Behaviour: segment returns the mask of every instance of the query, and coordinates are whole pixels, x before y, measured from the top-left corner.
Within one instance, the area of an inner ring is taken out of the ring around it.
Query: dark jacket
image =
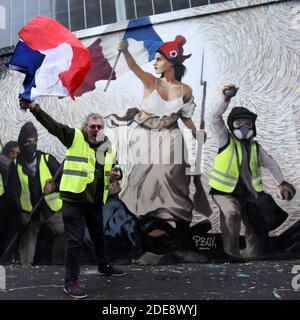
[[[104,165],[99,164],[96,160],[94,181],[92,183],[88,184],[86,188],[83,192],[78,194],[70,192],[61,191],[60,195],[63,200],[68,202],[91,203],[98,205],[102,204],[103,195],[104,187]],[[33,114],[36,118],[49,132],[55,136],[61,141],[63,145],[69,148],[71,147],[73,142],[75,133],[75,129],[57,122],[44,111],[37,105],[32,111]],[[107,141],[107,136],[105,141],[96,145],[90,145],[90,147],[94,149],[96,153],[98,147],[103,143]],[[88,142],[86,133],[82,131],[86,141]],[[105,156],[107,150],[103,150]],[[114,163],[117,163],[116,159]],[[120,178],[122,178],[122,172]]]

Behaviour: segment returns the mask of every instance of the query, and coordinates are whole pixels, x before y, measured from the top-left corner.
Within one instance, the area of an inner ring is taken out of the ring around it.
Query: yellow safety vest
[[[84,136],[81,130],[75,129],[74,139],[71,147],[66,150],[66,155],[60,187],[60,191],[65,191],[75,193],[79,193],[83,192],[88,184],[94,181],[95,166],[96,160],[96,154],[94,149],[90,147],[87,141],[85,141]],[[116,149],[111,146],[110,149],[106,152],[104,169],[104,182],[103,203],[105,203],[108,195],[110,178],[108,174],[111,170],[116,153]]]
[[[232,193],[237,185],[240,170],[242,162],[242,155],[241,142],[234,138],[235,137],[230,136],[230,141],[229,145],[216,156],[213,169],[211,173],[209,182],[209,186],[219,191],[227,193]],[[257,152],[258,154],[257,144],[253,141],[251,141],[250,156],[250,172],[252,179],[252,184],[254,188],[258,193],[264,190],[260,171],[260,167],[258,161]]]
[[[65,191],[75,193],[80,193],[84,191],[87,184],[93,182],[94,180],[95,165],[96,159],[95,150],[89,146],[89,144],[85,141],[83,133],[79,129],[75,129],[75,133],[73,141],[71,147],[67,149],[66,154],[63,171],[63,174],[60,185],[60,191]]]
[[[31,212],[33,208],[31,203],[30,192],[29,187],[28,176],[23,172],[22,165],[18,163],[18,165],[14,159],[15,164],[17,164],[17,170],[21,185],[21,194],[20,199],[22,210],[27,212]],[[52,179],[52,175],[49,169],[46,161],[48,161],[49,155],[43,155],[42,153],[40,160],[39,166],[40,182],[42,193],[43,191],[47,180]],[[55,212],[61,209],[62,205],[62,201],[59,197],[59,192],[54,192],[44,196],[45,201],[50,209]]]
[[[3,181],[2,174],[0,174],[0,196],[2,196],[4,194],[5,190],[4,189],[4,185]]]

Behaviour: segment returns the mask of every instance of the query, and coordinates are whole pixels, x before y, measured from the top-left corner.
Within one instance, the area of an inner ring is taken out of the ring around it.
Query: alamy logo
[[[0,266],[0,290],[6,290],[6,271],[4,266]]]
[[[4,7],[5,6],[0,5],[0,29],[6,29],[6,11]]]
[[[293,289],[298,291],[299,289],[300,291],[300,265],[294,265],[291,272],[294,274],[296,274],[293,278],[291,284]]]

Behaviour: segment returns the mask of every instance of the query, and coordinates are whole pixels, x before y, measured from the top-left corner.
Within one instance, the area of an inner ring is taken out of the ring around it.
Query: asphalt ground
[[[137,264],[117,266],[128,272],[126,276],[117,278],[100,276],[96,274],[96,266],[81,266],[80,284],[87,290],[89,300],[134,300],[138,301],[153,300],[159,301],[190,300],[300,300],[300,259],[288,261],[257,261],[242,263],[220,263],[210,264],[198,263],[163,265],[146,265],[142,266]],[[0,286],[5,286],[5,290],[0,291],[0,300],[74,300],[63,292],[64,265],[36,266],[28,267],[16,265],[8,265],[0,268],[2,277],[5,268],[5,284],[0,276]]]

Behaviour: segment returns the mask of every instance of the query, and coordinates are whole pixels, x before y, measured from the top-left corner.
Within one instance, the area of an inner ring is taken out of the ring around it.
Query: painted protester
[[[265,194],[260,168],[264,167],[269,171],[275,184],[278,197],[282,199],[289,200],[293,197],[296,191],[292,185],[285,181],[279,167],[275,161],[255,139],[256,133],[255,121],[258,115],[243,107],[233,107],[227,119],[228,129],[223,119],[223,115],[228,108],[231,100],[238,90],[234,85],[226,85],[222,90],[222,100],[211,114],[211,128],[217,140],[219,149],[212,170],[209,183],[212,197],[220,211],[220,224],[225,252],[229,255],[228,259],[243,258],[253,258],[262,257],[265,253],[268,228],[263,229],[258,219],[269,212],[270,216],[276,211],[281,215],[281,209],[276,205],[271,196]],[[245,227],[245,233],[246,249],[240,252],[239,238],[242,222]],[[249,212],[249,204],[256,204],[258,210]],[[255,214],[257,221],[252,221]],[[260,207],[264,208],[258,213]]]
[[[194,138],[196,137],[196,128],[193,122],[192,117],[196,106],[194,102],[192,89],[181,81],[187,68],[182,63],[191,56],[183,53],[183,46],[187,40],[179,34],[175,40],[163,43],[158,49],[155,54],[153,66],[159,77],[156,77],[140,68],[128,50],[128,43],[125,39],[119,42],[118,50],[122,52],[129,68],[144,85],[144,96],[139,107],[129,109],[125,117],[121,118],[114,115],[107,119],[111,121],[110,125],[119,124],[124,120],[134,129],[130,142],[131,160],[134,164],[121,197],[131,212],[138,216],[140,223],[148,238],[158,240],[163,251],[182,242],[182,236],[186,235],[192,220],[194,204],[189,195],[190,176],[186,174],[188,166],[185,156],[187,152],[182,133],[178,125],[178,120],[181,119],[184,125],[191,130]],[[204,216],[202,222],[210,225],[209,220]],[[135,158],[136,154],[140,155]]]

